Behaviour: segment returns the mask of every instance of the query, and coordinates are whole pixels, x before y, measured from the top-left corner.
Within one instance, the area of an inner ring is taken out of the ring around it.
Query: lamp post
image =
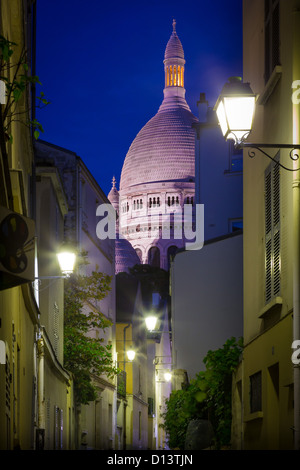
[[[218,118],[222,132],[226,140],[233,138],[236,148],[249,148],[248,154],[251,158],[255,156],[254,148],[273,161],[282,168],[287,171],[293,172],[293,183],[292,187],[293,207],[293,223],[294,227],[293,236],[293,335],[293,342],[300,339],[300,225],[300,216],[299,212],[300,198],[300,189],[299,172],[300,168],[298,163],[299,155],[300,144],[260,143],[245,142],[251,131],[254,117],[256,97],[251,88],[249,83],[243,83],[241,78],[235,77],[230,79],[224,86],[214,108]],[[300,449],[300,370],[299,365],[294,365],[294,445],[295,449]],[[265,150],[269,148],[276,149],[290,149],[289,155],[292,161],[292,167],[285,166],[276,160]],[[298,140],[299,129],[293,137]]]

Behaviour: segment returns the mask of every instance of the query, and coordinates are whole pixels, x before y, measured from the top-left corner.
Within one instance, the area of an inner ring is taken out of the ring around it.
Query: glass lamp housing
[[[249,83],[243,83],[239,77],[232,77],[224,86],[215,106],[215,110],[220,124],[221,130],[226,140],[233,139],[237,145],[247,138],[250,132],[251,132],[255,109],[255,105],[256,97],[252,91]]]

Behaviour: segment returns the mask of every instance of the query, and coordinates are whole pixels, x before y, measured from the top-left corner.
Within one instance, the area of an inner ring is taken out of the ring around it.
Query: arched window
[[[152,206],[152,198],[150,198],[149,201],[149,208],[153,207]]]
[[[137,255],[138,255],[139,258],[141,263],[142,263],[142,251],[138,248],[135,249]]]
[[[167,253],[168,265],[168,269],[170,269],[171,262],[173,258],[177,251],[177,247],[175,246],[170,246],[168,249]]]
[[[178,207],[179,203],[179,198],[177,195],[176,200],[176,204]]]
[[[144,208],[143,207],[143,202],[141,198],[140,200],[140,209]]]
[[[152,247],[151,247],[148,253],[148,264],[153,267],[160,267],[160,252],[158,247],[154,246]]]
[[[169,195],[168,200],[168,206],[172,205],[171,204],[171,199]]]
[[[158,196],[157,201],[157,206],[160,207],[160,199]]]
[[[186,202],[188,204],[190,204],[190,199],[191,198],[187,197]]]

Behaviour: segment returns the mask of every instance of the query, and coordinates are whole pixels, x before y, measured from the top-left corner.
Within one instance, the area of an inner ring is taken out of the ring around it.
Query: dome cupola
[[[173,31],[165,49],[164,63],[165,65],[165,87],[184,87],[184,67],[185,61],[183,48],[180,40],[176,32],[176,22],[177,21],[173,20]]]
[[[173,19],[173,30],[166,47],[164,63],[165,71],[165,79],[164,98],[155,116],[147,122],[137,135],[130,147],[123,165],[120,184],[120,194],[128,189],[137,185],[162,181],[190,181],[194,179],[195,169],[195,135],[191,123],[199,121],[192,113],[185,98],[184,79],[184,66],[185,62],[183,48],[176,32],[176,23]]]

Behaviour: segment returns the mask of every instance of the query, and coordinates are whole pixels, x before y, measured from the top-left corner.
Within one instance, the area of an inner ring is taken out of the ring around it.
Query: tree
[[[97,395],[97,389],[93,382],[93,375],[99,376],[105,373],[108,378],[114,376],[118,371],[114,366],[111,351],[112,346],[109,344],[104,344],[104,339],[98,334],[90,334],[93,332],[104,332],[111,324],[100,311],[98,306],[98,302],[105,298],[110,289],[111,277],[98,271],[93,271],[90,276],[86,276],[78,274],[72,274],[65,282],[64,313],[64,366],[74,375],[74,385],[77,403],[81,404],[85,404],[96,399]]]
[[[206,366],[206,370],[198,373],[185,390],[173,391],[166,403],[167,410],[164,415],[164,424],[166,431],[169,436],[169,443],[171,447],[177,447],[184,450],[185,440],[185,435],[189,422],[193,419],[206,419],[210,420],[213,426],[215,435],[215,444],[216,448],[230,444],[231,432],[231,401],[232,373],[238,365],[243,346],[242,339],[229,338],[221,348],[214,351],[209,350],[203,361]]]

